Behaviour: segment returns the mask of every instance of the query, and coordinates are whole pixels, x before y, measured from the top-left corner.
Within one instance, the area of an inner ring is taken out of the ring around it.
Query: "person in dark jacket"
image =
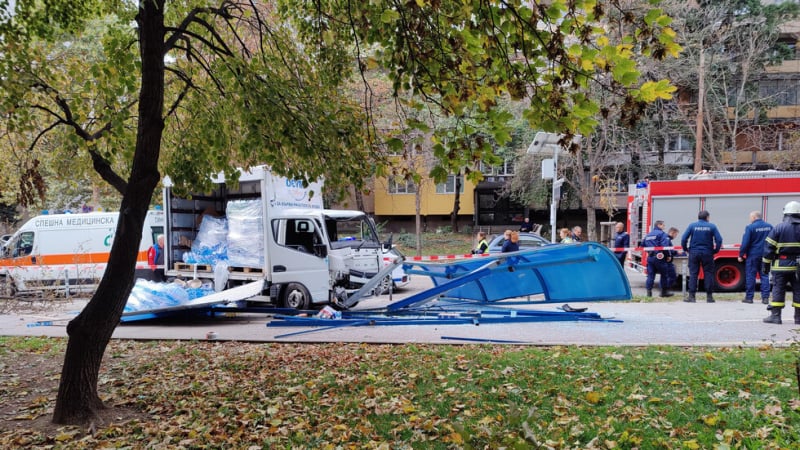
[[[668,289],[672,287],[676,281],[677,277],[676,268],[674,262],[674,257],[680,253],[676,250],[672,250],[672,248],[669,252],[669,256],[666,257],[666,275],[667,281],[666,285]],[[673,246],[673,240],[678,236],[679,230],[674,227],[670,227],[667,233],[669,240],[669,247]]]
[[[583,241],[582,232],[582,228],[579,226],[575,226],[572,228],[571,239],[572,237],[572,242],[581,242]]]
[[[759,211],[752,211],[749,215],[750,223],[746,226],[739,251],[738,262],[745,262],[745,297],[742,301],[745,303],[753,303],[755,292],[756,275],[760,275],[761,285],[761,299],[763,304],[768,304],[770,292],[769,274],[761,271],[762,265],[762,257],[764,249],[764,244],[768,235],[773,228],[770,224],[762,220],[762,213]]]
[[[688,283],[688,297],[683,301],[690,302],[695,302],[695,294],[697,290],[699,273],[701,265],[704,273],[704,283],[707,294],[707,302],[714,303],[713,293],[715,284],[715,272],[714,255],[720,251],[722,246],[722,238],[717,226],[709,221],[710,213],[705,210],[698,212],[698,221],[689,224],[681,239],[681,246],[688,255],[689,278]]]
[[[671,250],[654,250],[648,251],[647,262],[647,276],[645,285],[648,297],[652,297],[652,289],[654,285],[656,274],[660,274],[659,282],[661,289],[661,297],[668,297],[674,295],[668,291],[667,278],[667,259],[671,254]],[[667,247],[671,246],[669,236],[664,231],[664,220],[657,220],[652,230],[643,238],[642,247]]]
[[[156,243],[148,249],[147,258],[148,256],[148,264],[152,271],[150,279],[152,281],[161,282],[165,281],[164,256],[164,250],[165,238],[163,234],[159,234],[156,239]]]
[[[625,248],[629,248],[630,238],[629,234],[625,230],[625,225],[621,222],[617,222],[615,225],[614,244],[613,247],[616,249]],[[624,267],[626,257],[627,253],[627,250],[615,250],[614,252],[621,265]]]
[[[501,249],[501,253],[505,253],[519,251],[519,247],[518,243],[519,239],[519,233],[515,231],[512,231],[509,238],[503,244]]]
[[[794,317],[795,324],[800,324],[800,271],[800,227],[800,202],[792,201],[785,204],[783,222],[775,226],[766,238],[762,261],[762,272],[772,272],[773,285],[772,300],[769,307],[771,314],[763,320],[765,323],[782,324],[781,313],[785,305],[786,283],[791,286],[793,295]]]

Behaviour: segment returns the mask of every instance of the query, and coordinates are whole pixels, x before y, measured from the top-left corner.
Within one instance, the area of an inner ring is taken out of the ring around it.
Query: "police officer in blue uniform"
[[[614,244],[613,247],[616,249],[623,248],[627,249],[630,244],[630,235],[624,231],[625,225],[621,222],[617,222],[615,225]],[[621,265],[624,267],[627,253],[627,250],[615,250],[614,252]]]
[[[668,279],[667,268],[668,258],[671,259],[671,250],[656,250],[648,252],[647,263],[647,277],[645,286],[647,291],[647,296],[652,298],[652,287],[653,289],[656,273],[660,274],[661,297],[668,297],[674,295],[668,291],[667,277]],[[664,231],[664,220],[656,220],[653,229],[643,238],[642,247],[669,247],[671,244],[669,237]]]
[[[791,286],[793,295],[794,317],[795,324],[800,324],[800,282],[798,270],[800,269],[800,216],[800,202],[792,201],[786,204],[783,211],[784,215],[783,222],[775,226],[766,239],[764,246],[763,262],[762,272],[772,272],[773,284],[772,300],[769,307],[771,314],[762,321],[766,323],[781,324],[781,312],[785,305],[786,283]]]
[[[764,244],[769,233],[773,229],[772,225],[762,220],[762,213],[759,211],[753,211],[749,214],[750,224],[746,225],[739,252],[738,262],[745,262],[745,294],[744,303],[753,303],[755,292],[756,275],[760,275],[761,285],[761,299],[763,304],[768,304],[770,292],[769,274],[761,271],[762,263],[762,257],[764,249]]]
[[[697,290],[699,272],[701,265],[704,273],[704,283],[707,294],[707,302],[714,303],[713,294],[716,274],[714,260],[714,255],[720,251],[722,246],[722,238],[717,226],[709,222],[710,213],[702,209],[698,214],[698,221],[689,224],[681,239],[681,246],[688,255],[689,276],[688,285],[688,297],[683,301],[690,302],[695,302],[695,294]]]

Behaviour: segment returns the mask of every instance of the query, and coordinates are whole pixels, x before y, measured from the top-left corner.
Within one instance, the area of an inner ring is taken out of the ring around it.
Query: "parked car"
[[[537,234],[533,233],[520,232],[518,244],[519,244],[520,250],[539,247],[552,244],[549,240]],[[504,237],[502,234],[496,236],[489,242],[488,253],[492,254],[501,253]]]
[[[3,245],[10,240],[10,238],[14,235],[10,234],[5,234],[1,236],[0,237],[0,245]]]

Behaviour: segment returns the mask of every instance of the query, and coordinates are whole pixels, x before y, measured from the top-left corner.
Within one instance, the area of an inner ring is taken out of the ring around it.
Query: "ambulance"
[[[40,215],[28,220],[5,244],[0,251],[0,297],[12,297],[16,295],[42,294],[48,292],[66,295],[77,293],[90,293],[95,290],[105,271],[118,222],[118,212],[91,212],[93,213]],[[154,244],[158,235],[164,233],[164,211],[154,210],[147,213],[136,264],[137,277],[149,278],[156,268],[148,265],[147,252]]]

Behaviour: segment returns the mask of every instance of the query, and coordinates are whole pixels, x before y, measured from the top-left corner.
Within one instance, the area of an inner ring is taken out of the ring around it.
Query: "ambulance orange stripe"
[[[91,264],[108,263],[109,252],[101,252],[99,253],[69,254],[58,254],[37,256],[35,264],[32,261],[32,255],[18,258],[14,258],[0,259],[0,266],[4,265],[11,266],[26,266],[33,265],[37,266],[54,265],[83,264]],[[137,257],[137,262],[147,262],[147,251],[139,251]]]

